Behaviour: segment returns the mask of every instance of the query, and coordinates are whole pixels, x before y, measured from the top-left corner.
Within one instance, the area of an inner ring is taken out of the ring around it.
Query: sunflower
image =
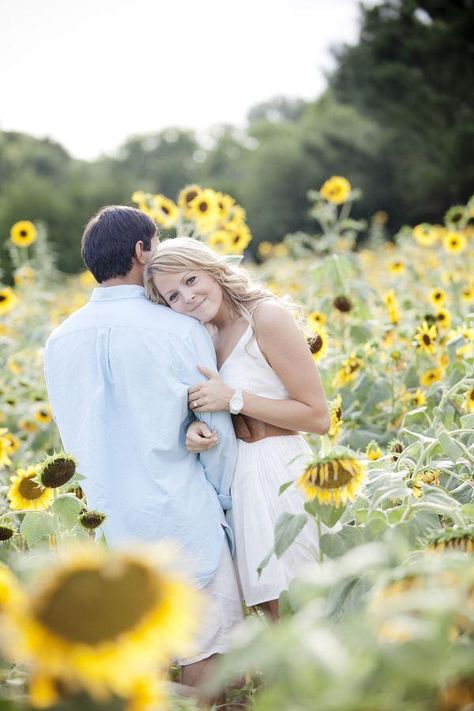
[[[312,336],[308,340],[308,344],[315,363],[322,359],[325,355],[327,351],[328,343],[328,337],[325,329],[321,328]]]
[[[29,434],[37,432],[39,428],[37,423],[33,420],[25,418],[21,418],[18,422],[18,427],[24,432]]]
[[[461,301],[465,303],[469,303],[474,300],[474,285],[469,285],[462,290],[460,296]]]
[[[303,491],[308,500],[316,499],[322,504],[334,505],[338,507],[354,500],[356,494],[362,483],[365,471],[364,467],[360,460],[356,459],[353,452],[343,447],[336,447],[331,453],[325,456],[315,458],[307,467],[296,483]]]
[[[389,272],[395,275],[402,274],[405,270],[405,264],[403,261],[399,260],[391,260],[387,265]]]
[[[9,540],[15,535],[16,531],[12,526],[4,524],[0,524],[0,542],[4,542]]]
[[[441,306],[445,303],[446,299],[446,293],[443,289],[439,288],[435,288],[430,292],[430,296],[429,298],[432,304],[437,307]]]
[[[51,489],[44,487],[36,481],[38,474],[38,466],[31,466],[26,469],[18,469],[16,474],[10,478],[11,484],[7,494],[10,501],[10,508],[14,510],[43,510],[48,508],[52,502],[53,496]]]
[[[95,279],[95,278],[89,270],[86,270],[79,275],[79,283],[84,287],[90,287],[98,285]]]
[[[308,316],[308,326],[315,332],[319,332],[320,328],[325,326],[327,322],[327,318],[325,314],[321,312],[317,311],[312,311]]]
[[[192,202],[202,191],[201,187],[195,184],[192,184],[187,186],[181,190],[178,196],[178,205],[181,209],[185,217],[187,218],[191,217],[192,212],[190,206]]]
[[[330,409],[330,425],[328,433],[329,437],[334,441],[338,436],[340,432],[342,425],[342,399],[339,393],[334,400],[330,404],[329,411]]]
[[[468,412],[474,412],[474,388],[472,388],[466,393],[465,402],[465,406]]]
[[[422,373],[420,377],[420,384],[425,387],[429,387],[433,383],[441,380],[442,378],[443,372],[441,368],[431,368]]]
[[[319,191],[322,198],[330,202],[338,205],[346,202],[350,195],[351,191],[351,184],[345,177],[339,176],[333,176],[325,182]]]
[[[210,231],[214,225],[219,221],[219,210],[217,196],[213,190],[209,189],[204,189],[190,202],[189,206],[190,212],[189,217],[194,220],[198,229],[205,231]]]
[[[352,381],[356,378],[364,362],[357,356],[355,352],[352,352],[350,356],[342,363],[341,367],[334,377],[333,382],[333,387],[342,387]]]
[[[11,287],[4,287],[0,289],[0,315],[4,315],[8,313],[15,308],[18,302],[18,298],[15,293]]]
[[[463,222],[466,216],[466,210],[464,206],[460,205],[456,205],[449,208],[445,215],[444,220],[447,225],[455,228],[459,226],[459,224]]]
[[[435,325],[429,325],[425,320],[418,328],[415,334],[415,344],[418,351],[430,354],[434,354],[436,350],[436,344],[438,332]]]
[[[176,224],[179,218],[179,210],[177,206],[174,202],[163,195],[159,194],[152,197],[153,213],[153,217],[158,225],[166,229],[170,229],[176,226]]]
[[[105,521],[106,517],[104,513],[93,510],[89,511],[84,511],[79,517],[80,524],[87,530],[93,530],[99,527]]]
[[[42,486],[52,489],[62,486],[72,479],[76,470],[76,463],[73,457],[62,451],[48,457],[37,466],[39,480]]]
[[[47,425],[51,422],[52,418],[52,414],[51,407],[46,403],[41,403],[36,406],[33,416],[35,420],[39,423],[43,425]]]
[[[351,300],[347,296],[343,295],[339,295],[334,298],[333,303],[334,308],[342,313],[347,313],[353,309],[353,304]]]
[[[230,195],[217,192],[217,201],[219,213],[219,216],[222,221],[226,221],[229,217],[231,213],[231,209],[235,203],[235,201]]]
[[[283,242],[281,242],[274,245],[274,256],[278,258],[284,258],[288,256],[289,252],[287,245]]]
[[[22,605],[5,611],[4,621],[7,656],[28,666],[34,679],[55,679],[70,688],[81,689],[100,701],[114,695],[132,700],[147,679],[152,684],[159,671],[174,657],[191,652],[193,636],[199,624],[202,605],[201,595],[170,569],[170,553],[157,548],[139,552],[111,552],[99,545],[68,548],[62,552],[61,560],[45,566]]]
[[[238,254],[242,254],[252,239],[252,235],[247,225],[243,223],[240,226],[236,225],[231,227],[226,230],[230,234],[232,245],[232,252]]]
[[[465,249],[467,244],[467,240],[464,234],[451,231],[448,231],[444,236],[442,241],[444,249],[448,252],[453,253],[461,253]]]
[[[264,240],[258,244],[258,253],[260,257],[264,258],[264,259],[269,257],[272,253],[273,249],[273,244],[268,241]]]
[[[425,470],[415,476],[413,480],[411,480],[411,487],[413,495],[417,498],[419,498],[422,496],[423,488],[423,484],[433,486],[439,485],[440,481],[439,476],[439,470]]]
[[[415,407],[421,407],[425,405],[427,401],[425,395],[423,391],[419,389],[417,389],[415,393],[411,395],[412,402]]]
[[[13,274],[14,282],[16,286],[30,286],[34,284],[35,278],[35,271],[32,267],[28,265],[24,265],[16,269]]]
[[[211,233],[207,239],[207,244],[215,251],[220,254],[228,254],[232,253],[233,249],[233,241],[231,233],[229,231],[222,229],[215,231]]]
[[[427,223],[423,223],[418,225],[413,228],[412,234],[415,240],[419,245],[426,246],[433,246],[437,242],[439,234],[435,227]]]
[[[450,312],[446,309],[439,309],[436,314],[436,320],[438,327],[446,329],[450,328],[451,324],[451,316]]]
[[[435,551],[462,551],[474,553],[474,525],[463,527],[459,526],[447,527],[436,531],[428,538],[426,544],[429,549]]]
[[[10,236],[11,242],[17,246],[23,248],[27,247],[34,243],[37,238],[37,231],[35,225],[29,221],[20,221],[11,226]]]
[[[11,464],[11,461],[9,457],[11,453],[11,442],[8,437],[8,429],[4,428],[0,428],[0,469]]]
[[[23,594],[19,582],[7,566],[0,562],[0,612],[4,612],[11,606],[21,605],[23,601]]]
[[[375,461],[379,459],[384,455],[382,451],[376,442],[373,439],[367,446],[366,450],[366,454],[367,458],[371,461]]]

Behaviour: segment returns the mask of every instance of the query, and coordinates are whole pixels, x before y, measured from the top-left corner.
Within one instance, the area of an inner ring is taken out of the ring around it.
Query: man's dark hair
[[[156,225],[151,218],[138,209],[126,206],[111,205],[101,208],[97,214],[88,221],[82,237],[81,253],[85,264],[99,283],[115,277],[126,276],[132,269],[136,243],[141,240],[145,251],[149,251],[151,247],[151,240],[158,231]]]

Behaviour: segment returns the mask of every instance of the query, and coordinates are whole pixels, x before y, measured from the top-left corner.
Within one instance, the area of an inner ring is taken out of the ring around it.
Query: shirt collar
[[[100,287],[94,289],[91,296],[91,301],[107,301],[120,300],[134,298],[145,298],[145,291],[144,287],[136,285],[116,285],[118,286]]]

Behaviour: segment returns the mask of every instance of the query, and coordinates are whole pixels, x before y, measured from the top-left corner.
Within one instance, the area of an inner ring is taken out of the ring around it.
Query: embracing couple
[[[242,618],[241,599],[249,606],[263,604],[274,619],[278,617],[278,597],[294,577],[300,565],[313,557],[318,545],[316,531],[308,525],[281,559],[272,558],[259,578],[256,568],[272,547],[274,524],[282,512],[302,512],[303,494],[292,486],[279,497],[279,486],[302,473],[302,457],[312,452],[299,432],[326,433],[329,425],[328,407],[318,372],[304,337],[287,308],[262,287],[252,283],[244,270],[231,264],[202,243],[183,237],[160,242],[155,223],[145,213],[127,206],[107,206],[88,222],[82,238],[82,257],[99,284],[86,305],[52,332],[45,349],[45,373],[50,402],[65,450],[76,457],[89,507],[107,514],[103,532],[109,545],[170,539],[179,545],[197,586],[207,591],[210,602],[199,636],[195,656],[181,660],[184,684],[199,684],[213,655],[226,652],[231,631]]]

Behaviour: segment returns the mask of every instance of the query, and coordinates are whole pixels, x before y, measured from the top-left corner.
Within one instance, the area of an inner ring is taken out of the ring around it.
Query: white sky
[[[25,132],[41,137],[48,136],[62,143],[75,157],[93,159],[101,153],[111,152],[129,135],[160,130],[168,126],[190,127],[203,130],[221,122],[243,125],[249,107],[277,95],[314,99],[325,87],[324,70],[331,66],[330,45],[357,39],[357,0],[149,0],[0,0],[0,129]]]

